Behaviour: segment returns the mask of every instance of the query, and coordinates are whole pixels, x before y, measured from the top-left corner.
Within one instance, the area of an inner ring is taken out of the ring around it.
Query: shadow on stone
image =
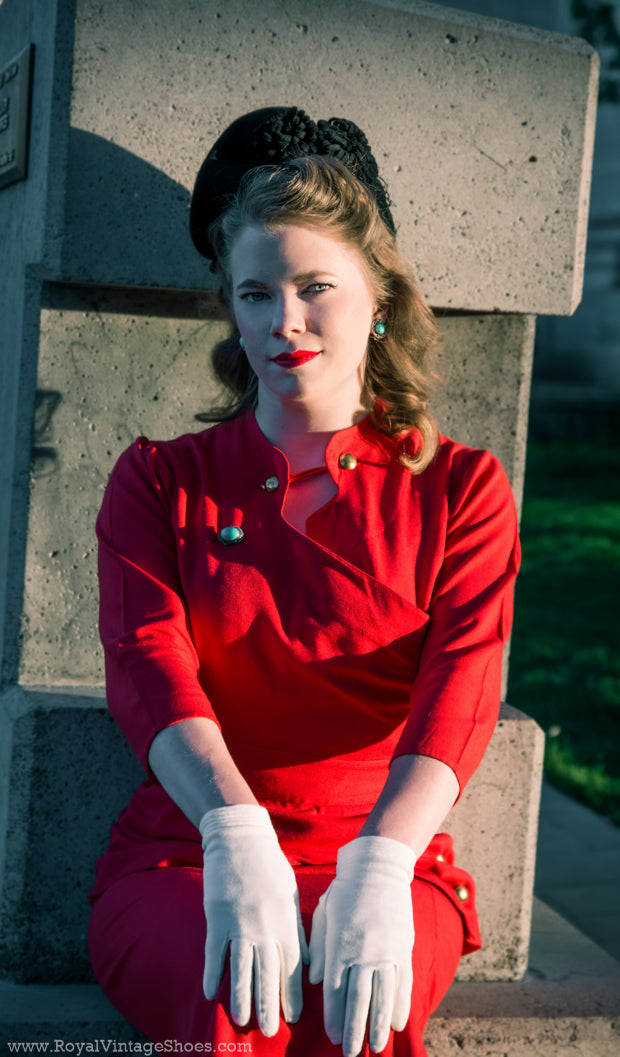
[[[70,281],[119,283],[133,286],[168,285],[192,288],[213,284],[208,265],[199,258],[191,242],[188,225],[190,191],[150,163],[103,137],[83,130],[71,128],[69,141],[67,186],[71,189],[66,205],[62,268],[63,278]]]
[[[86,942],[89,913],[88,892],[94,881],[94,862],[107,846],[110,827],[145,774],[109,713],[82,698],[71,699],[68,706],[58,694],[58,707],[44,705],[46,695],[29,690],[27,696],[34,708],[14,721],[12,781],[7,839],[7,858],[10,863],[23,862],[23,877],[5,881],[2,933],[0,937],[0,978],[17,984],[87,982],[93,979]]]

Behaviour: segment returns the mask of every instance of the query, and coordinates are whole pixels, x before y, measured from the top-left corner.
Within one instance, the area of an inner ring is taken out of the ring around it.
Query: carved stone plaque
[[[27,169],[31,74],[34,46],[29,44],[11,61],[0,70],[0,188],[26,177]]]

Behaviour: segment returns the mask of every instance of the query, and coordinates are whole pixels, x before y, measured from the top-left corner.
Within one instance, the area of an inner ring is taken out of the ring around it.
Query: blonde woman
[[[232,323],[232,336],[215,351],[216,370],[231,392],[230,405],[211,414],[220,424],[169,442],[140,439],[121,457],[111,477],[98,523],[101,561],[101,620],[110,707],[149,775],[114,828],[92,895],[91,953],[96,975],[115,1006],[154,1042],[292,1057],[379,1052],[400,1057],[424,1057],[423,1026],[451,982],[461,955],[480,947],[472,879],[455,865],[451,839],[437,831],[484,754],[498,714],[502,648],[510,629],[512,587],[518,564],[515,509],[507,479],[494,457],[440,436],[428,412],[428,359],[436,341],[436,325],[395,242],[389,199],[364,134],[348,120],[315,123],[297,108],[273,108],[244,116],[230,126],[210,151],[197,179],[191,214],[193,242],[218,271]]]

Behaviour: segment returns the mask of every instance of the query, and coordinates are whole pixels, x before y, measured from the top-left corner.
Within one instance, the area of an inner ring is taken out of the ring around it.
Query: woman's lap
[[[205,928],[202,904],[202,870],[182,867],[169,867],[135,873],[116,882],[94,904],[89,938],[94,971],[105,993],[124,1016],[154,1042],[211,1043],[211,1052],[242,1052],[275,1057],[318,1057],[339,1052],[328,1041],[323,1028],[321,985],[312,986],[304,976],[304,1011],[298,1025],[281,1024],[278,1034],[270,1040],[261,1035],[253,1018],[246,1030],[233,1025],[228,1016],[230,980],[227,968],[216,1000],[208,1002],[202,992]],[[391,1035],[384,1057],[424,1057],[422,1034],[427,1019],[450,985],[460,957],[463,937],[461,917],[437,886],[415,879],[412,886],[416,940],[413,953],[414,984],[410,1022],[404,1032]],[[331,880],[322,870],[319,877],[307,868],[297,874],[302,908],[313,904]],[[305,934],[310,934],[311,914],[304,914]]]

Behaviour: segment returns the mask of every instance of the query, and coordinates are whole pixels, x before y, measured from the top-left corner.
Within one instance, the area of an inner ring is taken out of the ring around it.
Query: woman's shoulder
[[[457,472],[481,472],[488,468],[498,472],[504,472],[500,460],[488,449],[475,447],[453,439],[440,433],[438,437],[438,442],[436,454],[431,466],[445,467]]]
[[[402,452],[415,453],[422,442],[419,432],[414,428],[409,432],[398,437],[386,435],[370,417],[362,425],[361,430],[367,440],[383,450],[385,459],[405,478],[409,477],[415,491],[453,494],[476,483],[488,482],[506,493],[511,487],[506,473],[499,458],[488,449],[475,447],[438,432],[436,446],[431,460],[425,468],[419,472],[411,471],[401,460]]]
[[[435,459],[421,476],[428,475],[428,487],[441,488],[447,495],[453,513],[464,505],[481,507],[514,509],[514,497],[508,476],[499,458],[488,449],[473,447],[440,434]]]
[[[193,464],[203,464],[211,449],[220,449],[228,444],[234,446],[242,429],[240,418],[225,421],[195,432],[188,432],[169,439],[155,439],[142,434],[137,436],[133,443],[121,453],[114,467],[113,474],[124,473],[156,473],[168,471],[175,473],[191,470]]]

